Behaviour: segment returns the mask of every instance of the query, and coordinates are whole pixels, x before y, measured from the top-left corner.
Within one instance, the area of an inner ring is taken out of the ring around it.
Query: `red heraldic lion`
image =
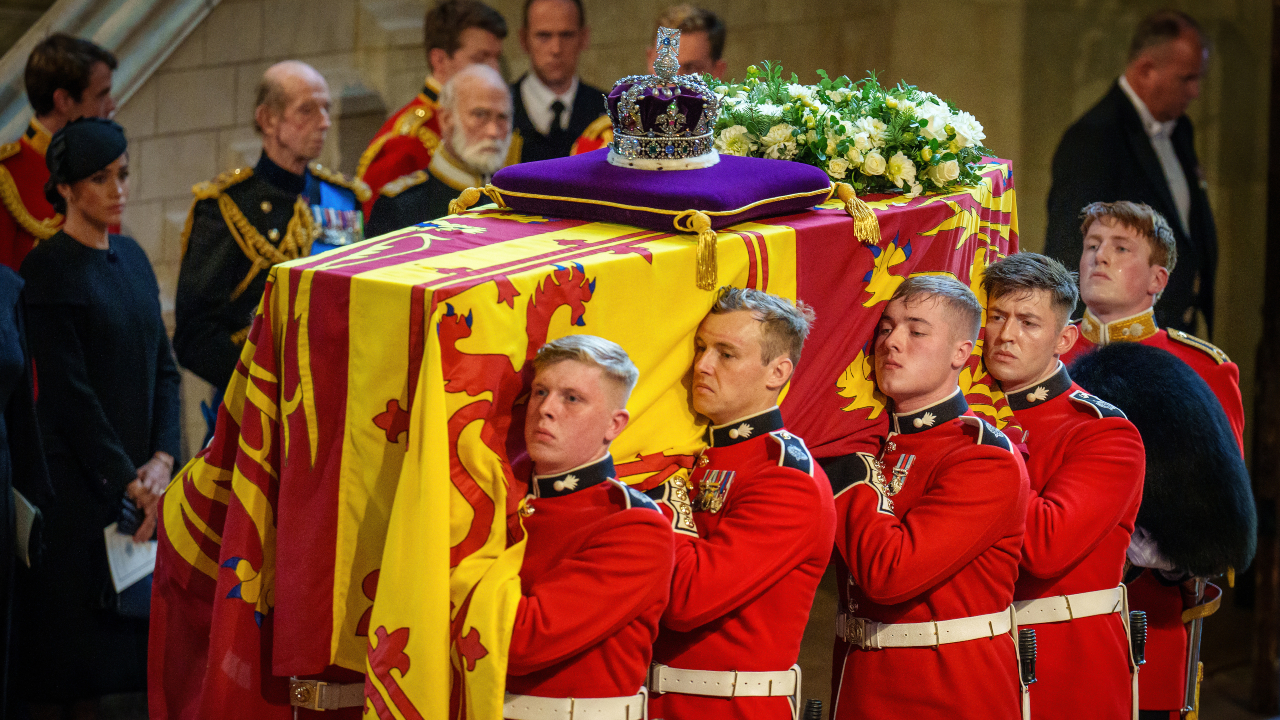
[[[61,225],[63,218],[57,214],[44,195],[44,186],[49,177],[44,155],[52,136],[33,118],[26,132],[20,140],[0,146],[0,200],[5,211],[0,212],[0,263],[8,266],[16,271],[35,243],[53,236]]]
[[[510,647],[507,692],[535,698],[509,699],[506,717],[522,717],[521,711],[510,703],[535,703],[542,698],[576,698],[579,712],[591,710],[581,700],[599,698],[631,699],[633,717],[638,719],[645,703],[641,693],[661,618],[668,599],[673,559],[673,535],[657,506],[647,496],[616,481],[612,459],[606,458],[557,476],[536,476],[531,484],[532,495],[519,512],[528,540],[520,576],[522,589]],[[601,716],[624,717],[626,711],[621,705]],[[516,514],[509,521],[512,534],[520,533]]]
[[[441,87],[433,77],[428,77],[422,91],[384,123],[359,159],[356,176],[371,188],[371,198],[363,203],[363,217],[368,218],[382,187],[393,180],[427,168],[441,139],[438,98]]]
[[[1182,331],[1161,329],[1156,326],[1153,311],[1149,310],[1138,315],[1104,324],[1087,311],[1084,318],[1076,323],[1081,332],[1074,347],[1061,358],[1064,363],[1071,364],[1075,359],[1097,347],[1119,342],[1136,342],[1172,353],[1192,368],[1207,384],[1219,401],[1227,417],[1243,457],[1244,412],[1239,384],[1239,369],[1222,350],[1207,342]]]
[[[649,492],[658,496],[676,532],[676,556],[670,601],[654,653],[655,666],[650,676],[650,717],[668,720],[771,719],[790,717],[800,697],[799,649],[816,590],[830,558],[836,520],[828,481],[801,439],[784,430],[781,412],[776,408],[710,430],[710,446],[702,452],[690,480],[699,491],[691,513],[682,481],[672,480]]]
[[[1121,584],[1124,562],[1141,499],[1145,460],[1141,435],[1118,408],[1083,391],[1060,364],[1057,373],[1043,382],[1006,396],[1017,421],[1026,432],[1031,493],[1015,600],[1019,627],[1033,626],[1037,634],[1037,682],[1030,687],[1032,716],[1036,719],[1130,718],[1135,700],[1126,607]]]
[[[1011,720],[1021,717],[1022,699],[1011,609],[1027,514],[1029,482],[1023,460],[1007,437],[971,412],[959,389],[947,399],[911,414],[896,414],[880,461],[863,452],[832,459],[826,465],[837,501],[837,576],[841,589],[841,612],[837,619],[837,642],[847,643],[833,699],[832,717],[840,720],[898,718],[952,720],[958,717]]]

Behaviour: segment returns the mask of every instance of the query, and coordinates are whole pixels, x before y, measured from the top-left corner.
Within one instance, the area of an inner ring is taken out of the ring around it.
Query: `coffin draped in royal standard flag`
[[[694,286],[696,237],[627,226],[523,215],[490,207],[430,222],[344,249],[275,266],[222,407],[214,439],[178,476],[165,495],[151,628],[150,708],[156,718],[289,718],[288,679],[297,676],[366,683],[366,707],[338,711],[337,718],[493,718],[501,715],[507,646],[520,589],[521,544],[508,545],[506,517],[524,495],[528,470],[521,428],[533,354],[547,340],[582,331],[620,342],[640,368],[641,380],[628,406],[634,420],[612,447],[621,480],[647,488],[689,468],[702,445],[703,427],[690,409],[686,376],[694,354],[693,333],[715,296]],[[906,276],[950,273],[979,293],[984,267],[1018,248],[1011,164],[991,159],[980,169],[981,183],[943,196],[865,198],[878,216],[883,241],[871,247],[858,242],[841,203],[720,229],[717,242],[719,284],[757,288],[813,305],[818,318],[782,407],[788,425],[820,458],[877,448],[888,414],[871,376],[873,332],[883,305]],[[971,407],[1001,428],[1013,415],[981,366],[981,340],[960,380]]]

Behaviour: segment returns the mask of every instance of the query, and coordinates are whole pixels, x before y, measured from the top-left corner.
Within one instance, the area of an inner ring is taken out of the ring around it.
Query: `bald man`
[[[468,187],[482,187],[505,162],[512,136],[512,96],[501,75],[487,64],[474,64],[456,73],[445,85],[440,95],[439,116],[443,139],[426,170],[420,170],[384,185],[370,215],[367,232],[370,238],[447,215],[449,203]]]
[[[369,196],[369,188],[313,161],[321,154],[330,124],[330,93],[325,79],[313,67],[298,61],[283,61],[267,69],[259,86],[253,122],[262,140],[262,152],[255,167],[230,170],[193,188],[195,199],[188,221],[176,298],[175,352],[181,364],[222,391],[231,377],[267,279],[270,265],[363,239],[363,222],[360,203]]]

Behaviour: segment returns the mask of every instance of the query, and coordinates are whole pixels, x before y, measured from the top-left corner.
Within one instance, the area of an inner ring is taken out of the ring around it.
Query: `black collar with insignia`
[[[783,429],[784,425],[780,409],[775,406],[763,412],[722,425],[710,427],[708,431],[709,435],[709,447],[722,447],[734,444],[775,431]]]
[[[1006,398],[1011,409],[1016,412],[1040,405],[1063,394],[1071,388],[1072,381],[1065,366],[1059,361],[1057,371],[1048,378],[1018,390],[1006,393]]]
[[[599,460],[556,475],[546,476],[534,475],[531,482],[533,495],[538,498],[562,497],[604,482],[616,476],[611,456],[607,454]]]
[[[963,393],[957,387],[954,393],[945,399],[927,407],[908,414],[902,414],[894,413],[892,417],[893,432],[900,434],[911,434],[925,431],[944,424],[959,417],[968,411],[969,407]]]

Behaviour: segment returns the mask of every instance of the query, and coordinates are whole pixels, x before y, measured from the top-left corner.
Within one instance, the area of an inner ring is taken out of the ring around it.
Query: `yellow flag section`
[[[714,293],[698,290],[693,283],[696,247],[689,239],[619,225],[587,223],[432,257],[425,261],[365,272],[353,279],[353,317],[362,284],[415,285],[427,327],[409,420],[407,454],[396,485],[368,634],[366,705],[381,718],[500,718],[510,637],[520,599],[519,570],[523,554],[522,529],[510,523],[527,486],[527,463],[521,463],[523,423],[533,356],[545,341],[575,333],[595,334],[622,344],[640,370],[640,382],[628,405],[633,421],[612,446],[620,480],[648,487],[676,473],[687,473],[703,441],[684,386],[694,351],[692,335],[713,301]],[[719,285],[751,285],[794,299],[796,290],[795,231],[787,227],[751,226],[740,233],[723,232],[719,244]],[[361,402],[352,391],[349,404]]]

